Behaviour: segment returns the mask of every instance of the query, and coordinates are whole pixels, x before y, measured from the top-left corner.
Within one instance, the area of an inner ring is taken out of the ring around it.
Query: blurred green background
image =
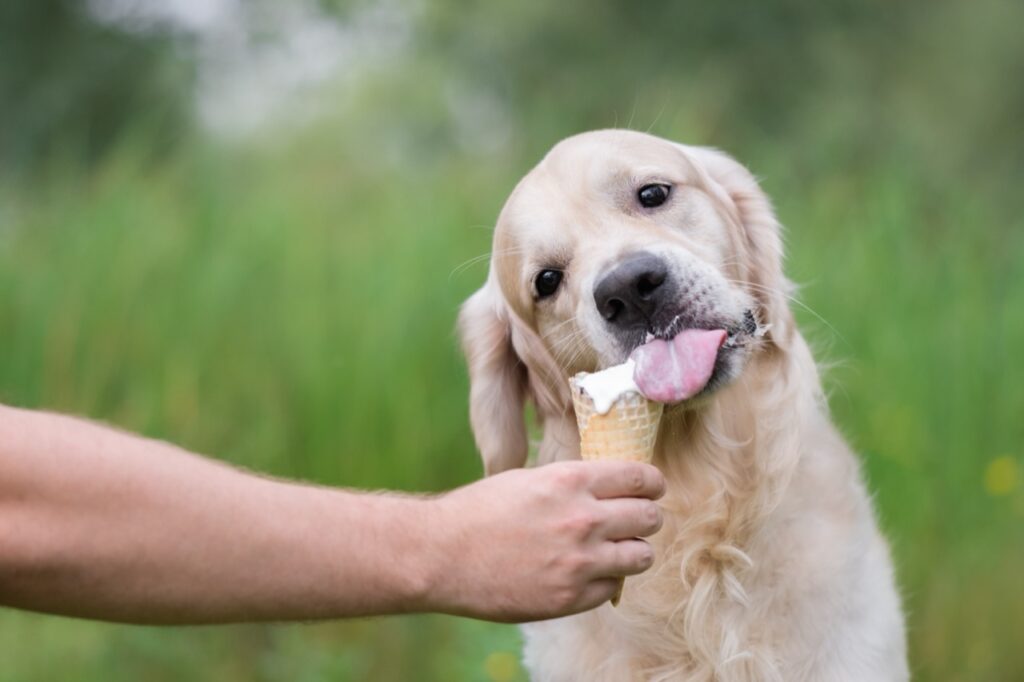
[[[827,382],[836,419],[862,455],[883,527],[891,539],[909,619],[911,662],[917,680],[1024,680],[1024,392],[1024,39],[1024,4],[994,1],[652,3],[648,2],[248,2],[228,0],[10,0],[0,13],[0,402],[87,415],[271,474],[347,486],[443,491],[481,475],[467,424],[466,379],[452,330],[457,306],[485,277],[490,225],[516,180],[559,138],[587,129],[620,126],[727,150],[759,174],[787,229],[788,273],[803,286],[795,311],[828,370]],[[516,628],[436,616],[371,619],[342,623],[160,629],[91,623],[3,610],[0,617],[3,680],[521,680]]]

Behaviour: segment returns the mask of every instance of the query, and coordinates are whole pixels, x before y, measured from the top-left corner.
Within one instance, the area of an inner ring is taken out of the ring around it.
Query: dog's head
[[[786,301],[778,226],[768,201],[749,172],[731,158],[715,150],[680,145],[642,133],[617,130],[585,133],[562,141],[520,182],[502,210],[496,227],[488,281],[463,307],[459,323],[470,369],[472,426],[489,474],[524,463],[527,450],[523,405],[532,396],[542,419],[565,415],[571,410],[566,379],[576,372],[595,370],[623,362],[635,348],[654,338],[671,339],[686,330],[724,330],[727,339],[717,354],[710,380],[700,393],[676,409],[696,409],[741,374],[760,348],[781,342],[791,326]],[[755,343],[753,331],[770,327],[771,333]]]

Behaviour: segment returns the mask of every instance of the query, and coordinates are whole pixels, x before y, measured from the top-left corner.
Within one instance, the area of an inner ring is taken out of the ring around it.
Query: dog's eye
[[[650,184],[642,187],[638,192],[637,197],[641,205],[647,208],[652,208],[662,205],[668,198],[670,189],[668,185],[660,184]]]
[[[545,298],[555,293],[559,286],[563,277],[563,273],[558,270],[548,269],[540,272],[537,276],[535,282],[536,290],[539,298]]]

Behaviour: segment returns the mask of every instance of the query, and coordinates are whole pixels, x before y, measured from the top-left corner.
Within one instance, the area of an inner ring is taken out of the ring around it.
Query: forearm
[[[430,579],[430,549],[423,544],[433,507],[428,500],[390,495],[360,494],[265,479],[187,453],[173,446],[140,438],[75,419],[0,407],[0,603],[29,609],[122,621],[160,623],[215,622],[261,619],[308,619],[424,609],[424,595]]]

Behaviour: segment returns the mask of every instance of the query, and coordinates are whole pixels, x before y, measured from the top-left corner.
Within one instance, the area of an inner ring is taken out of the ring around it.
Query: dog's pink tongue
[[[688,329],[681,332],[670,341],[656,339],[635,349],[631,355],[635,362],[634,380],[643,395],[653,402],[676,403],[691,397],[702,390],[710,378],[714,368],[719,349],[728,336],[725,330],[708,330]]]

